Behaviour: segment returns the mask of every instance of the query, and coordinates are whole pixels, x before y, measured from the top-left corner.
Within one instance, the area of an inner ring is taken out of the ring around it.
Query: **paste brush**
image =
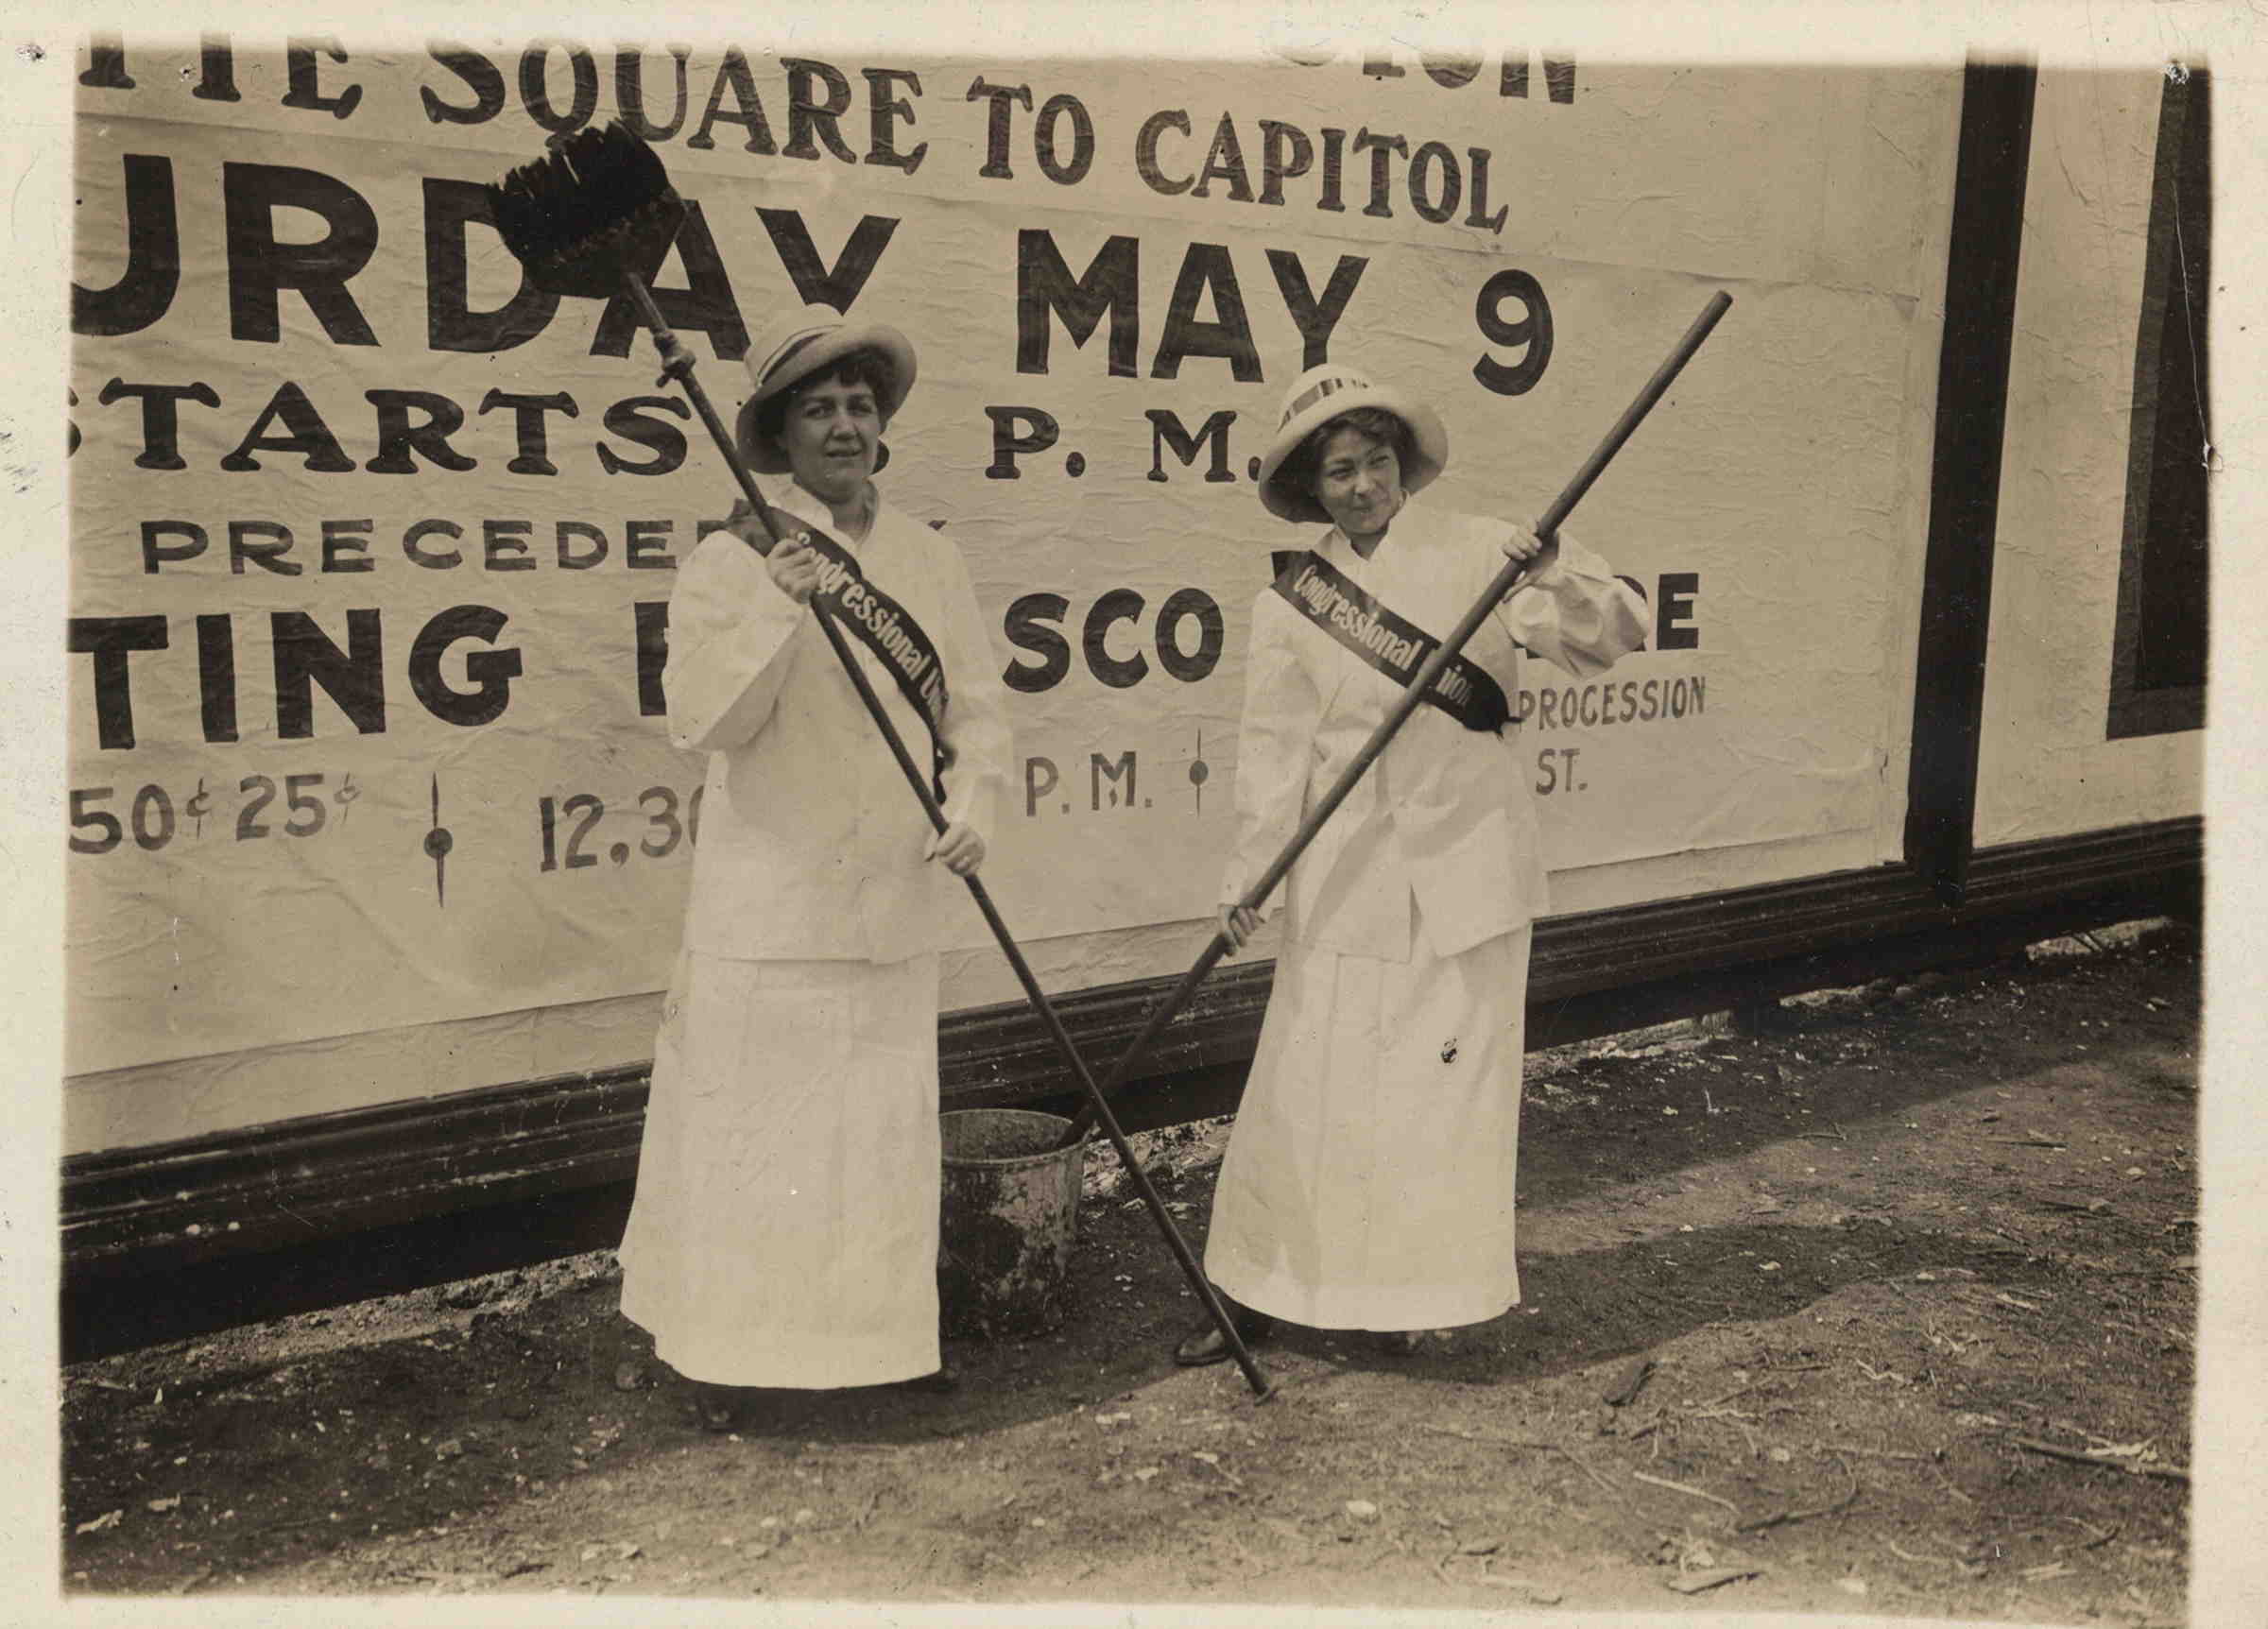
[[[752,545],[766,556],[782,534],[782,521],[765,503],[731,437],[694,373],[694,358],[670,329],[648,286],[688,211],[659,156],[644,140],[617,121],[600,130],[587,127],[555,145],[548,157],[509,171],[502,181],[483,188],[505,246],[539,287],[557,294],[607,298],[627,291],[650,331],[662,365],[661,384],[674,379],[682,386],[728,463],[766,535]]]
[[[617,121],[602,131],[587,127],[563,141],[547,158],[511,170],[501,182],[483,188],[506,247],[539,286],[552,293],[607,298],[620,292],[626,273],[649,283],[676,235],[686,210],[659,157],[644,140]]]

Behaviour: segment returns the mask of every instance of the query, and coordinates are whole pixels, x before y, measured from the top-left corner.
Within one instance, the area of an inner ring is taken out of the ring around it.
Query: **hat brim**
[[[755,418],[761,405],[854,351],[871,348],[889,357],[899,385],[894,399],[879,404],[885,425],[895,417],[910,391],[917,375],[917,357],[912,344],[900,330],[885,324],[846,325],[813,338],[759,386],[755,393],[741,406],[736,424],[736,439],[753,472],[774,474],[788,473],[789,466],[782,447],[758,439]]]
[[[1316,429],[1356,408],[1371,405],[1394,414],[1411,430],[1413,446],[1400,475],[1404,493],[1415,494],[1437,477],[1446,466],[1449,449],[1445,426],[1432,408],[1389,386],[1374,386],[1334,392],[1282,424],[1263,458],[1258,482],[1260,501],[1270,513],[1289,522],[1331,523],[1331,518],[1310,491],[1297,490],[1277,479],[1283,463]]]

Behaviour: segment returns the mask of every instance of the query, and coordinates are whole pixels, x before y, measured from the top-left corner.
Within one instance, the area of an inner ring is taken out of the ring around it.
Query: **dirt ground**
[[[1195,1304],[1103,1149],[1091,1157],[1073,1318],[1057,1335],[1021,1344],[949,1343],[963,1385],[952,1396],[892,1388],[801,1395],[729,1439],[700,1432],[682,1390],[616,1311],[618,1273],[603,1254],[73,1367],[63,1378],[65,1588],[75,1593],[400,1595],[497,1592],[967,1602],[1123,1601],[1845,1612],[2170,1625],[2183,1619],[2197,1238],[2194,1127],[2199,969],[2194,938],[2169,931],[2038,947],[2023,963],[1785,1003],[1741,1031],[1711,1020],[1532,1057],[1522,1139],[1523,1306],[1397,1360],[1354,1338],[1296,1331],[1260,1350],[1280,1395],[1256,1407],[1233,1367],[1177,1371],[1166,1359]],[[1194,1238],[1201,1236],[1226,1122],[1151,1138],[1152,1168]]]

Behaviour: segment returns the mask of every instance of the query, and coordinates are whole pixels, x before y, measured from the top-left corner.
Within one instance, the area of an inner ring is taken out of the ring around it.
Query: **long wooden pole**
[[[1240,908],[1258,910],[1418,706],[1497,604],[1555,552],[1557,529],[1704,341],[1733,301],[1720,290],[1536,524],[1546,550],[1534,560],[1509,560],[1455,626],[1447,639],[1434,651],[1329,791],[1312,807],[1297,832],[1239,901]],[[1156,1038],[1231,946],[1224,932],[1217,932],[1168,997],[1157,1005],[1103,1082],[1099,1096],[1105,1100],[1124,1083]],[[1066,1135],[1066,1142],[1085,1136],[1092,1121],[1090,1110],[1082,1109]]]
[[[1152,1218],[1213,1323],[1218,1328],[1257,1398],[1265,1399],[1273,1390],[1127,1140],[1096,1081],[979,879],[971,873],[962,879],[1033,1006],[1089,1098],[1079,1123],[1079,1136],[1099,1121]],[[751,545],[766,556],[781,540],[754,478],[695,374],[692,357],[673,333],[640,276],[626,271],[625,280],[639,305],[662,359],[664,378],[679,381],[729,462],[765,535],[766,543]],[[810,609],[936,832],[944,833],[949,823],[930,786],[825,605],[814,600]]]

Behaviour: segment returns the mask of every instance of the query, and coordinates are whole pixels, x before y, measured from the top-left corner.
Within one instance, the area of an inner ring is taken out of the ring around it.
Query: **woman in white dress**
[[[730,1430],[747,1388],[837,1388],[912,1380],[940,1372],[936,1281],[940,1179],[936,1057],[938,956],[962,905],[955,879],[982,862],[1010,750],[1003,686],[964,563],[952,541],[884,503],[871,481],[884,432],[915,380],[916,353],[901,333],[812,305],[780,325],[748,353],[756,391],[740,417],[739,440],[753,471],[793,477],[766,491],[791,529],[767,559],[747,543],[762,533],[745,505],[686,559],[672,598],[665,682],[671,740],[709,755],[684,939],[658,1041],[635,1197],[622,1247],[624,1313],[654,1334],[657,1355],[693,1382],[704,1425]],[[949,830],[935,834],[809,609],[816,591],[837,609],[837,625],[916,760],[934,750]]]
[[[1423,1331],[1486,1321],[1517,1304],[1514,1199],[1530,921],[1545,908],[1545,875],[1517,724],[1504,718],[1523,650],[1586,678],[1644,643],[1644,602],[1564,532],[1552,554],[1532,531],[1414,501],[1446,465],[1447,433],[1431,408],[1332,363],[1295,381],[1261,472],[1260,498],[1274,516],[1331,527],[1255,604],[1236,781],[1239,836],[1220,886],[1224,933],[1241,950],[1259,919],[1235,904],[1366,742],[1422,660],[1510,558],[1545,559],[1473,634],[1439,704],[1419,706],[1271,897],[1286,913],[1273,994],[1216,1191],[1205,1264],[1248,1341],[1264,1337],[1278,1319],[1326,1329],[1380,1331],[1388,1349],[1411,1350]],[[1199,1365],[1229,1355],[1210,1324],[1180,1343],[1176,1361]]]

